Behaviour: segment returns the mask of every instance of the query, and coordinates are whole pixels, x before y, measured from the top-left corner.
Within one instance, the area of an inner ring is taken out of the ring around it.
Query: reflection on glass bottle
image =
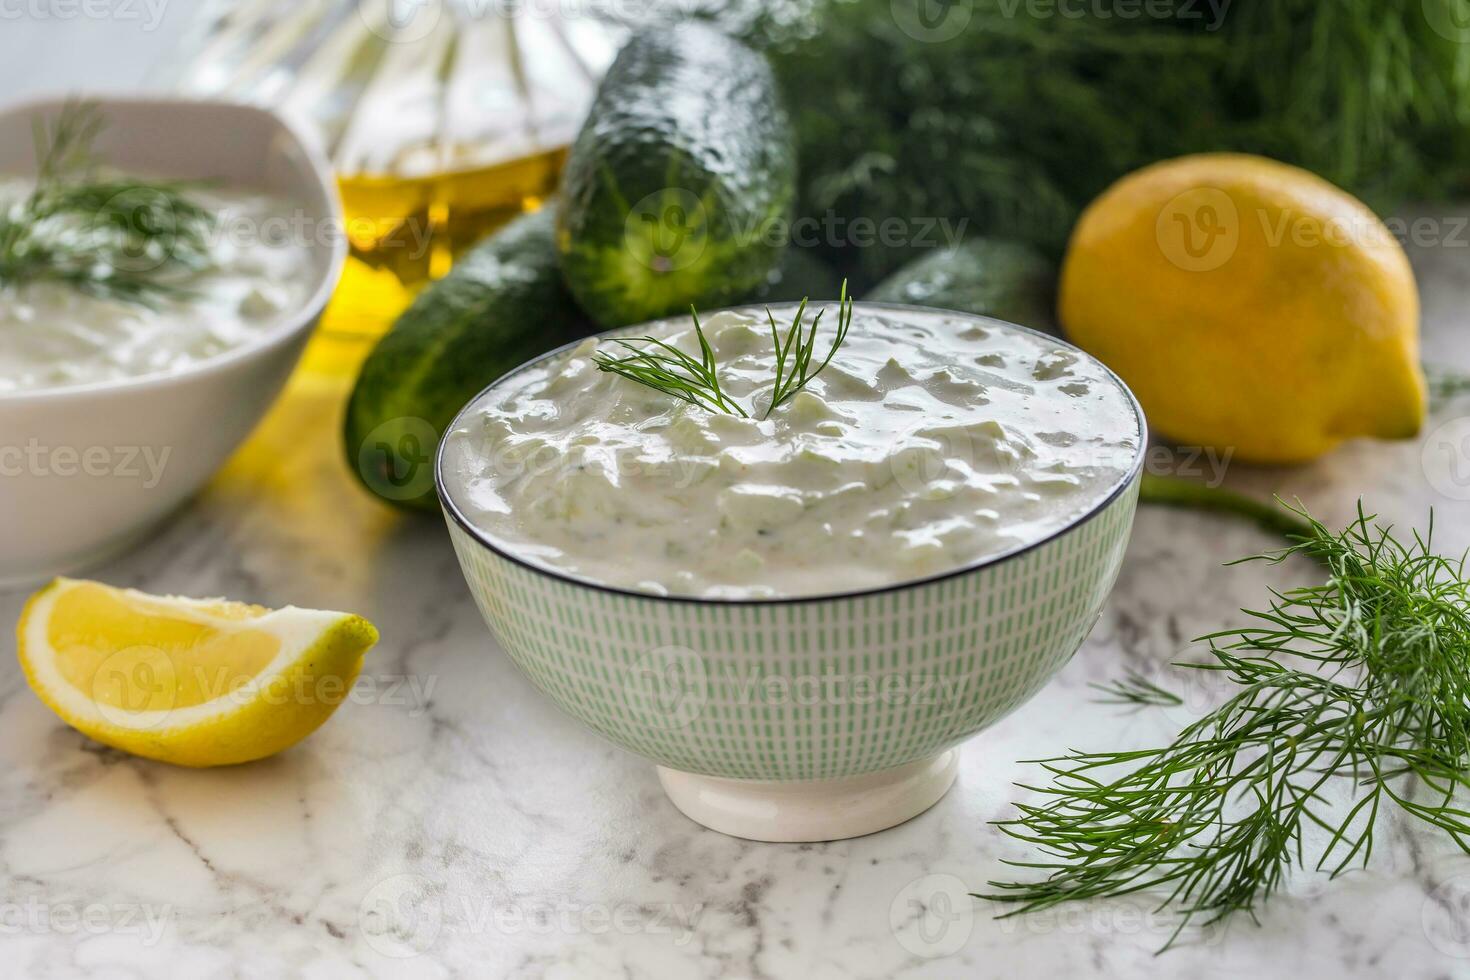
[[[274,107],[320,137],[338,173],[351,252],[344,279],[323,320],[319,342],[336,341],[343,347],[333,357],[353,366],[423,284],[446,273],[458,253],[520,212],[535,209],[554,190],[562,160],[619,40],[615,31],[559,0],[297,0],[239,0],[210,12],[177,84],[187,94],[240,99]]]

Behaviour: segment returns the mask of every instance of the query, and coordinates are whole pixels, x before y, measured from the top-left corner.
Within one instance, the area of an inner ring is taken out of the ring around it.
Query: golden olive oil
[[[600,78],[620,44],[621,30],[554,3],[478,4],[444,3],[390,4],[345,0],[315,0],[309,4],[253,3],[229,5],[201,18],[184,62],[174,74],[176,87],[191,95],[265,104],[315,134],[337,173],[351,252],[343,277],[305,359],[306,370],[349,375],[422,287],[447,273],[457,255],[521,212],[537,208],[554,189],[568,143],[576,134]]]
[[[538,209],[554,191],[566,153],[565,147],[496,166],[410,178],[364,174],[339,178],[349,253],[341,282],[328,307],[306,358],[310,369],[335,373],[353,373],[371,348],[424,285],[447,274],[457,256],[521,213]]]

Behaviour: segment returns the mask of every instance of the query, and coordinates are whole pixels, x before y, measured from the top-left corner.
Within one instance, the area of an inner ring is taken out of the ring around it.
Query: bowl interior
[[[99,97],[85,100],[96,105],[105,123],[94,142],[97,155],[110,167],[147,176],[203,182],[269,194],[289,203],[289,212],[280,216],[280,226],[242,229],[248,234],[296,236],[311,254],[313,288],[300,308],[283,315],[276,324],[247,343],[165,375],[147,375],[97,383],[0,394],[0,400],[60,397],[83,390],[108,389],[187,375],[283,342],[312,325],[340,277],[347,247],[340,204],[327,163],[317,150],[280,117],[261,108],[222,102],[169,99]],[[34,127],[39,120],[51,126],[73,98],[53,98],[24,103],[0,111],[0,175],[33,176],[36,170]]]

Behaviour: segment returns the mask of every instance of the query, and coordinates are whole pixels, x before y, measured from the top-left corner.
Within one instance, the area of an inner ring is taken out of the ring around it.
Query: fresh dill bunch
[[[50,126],[38,118],[33,126],[37,165],[36,185],[28,196],[0,214],[0,286],[45,281],[62,283],[88,295],[149,305],[162,298],[188,295],[178,280],[210,268],[209,236],[215,225],[214,213],[190,197],[186,183],[103,175],[92,147],[105,122],[95,104],[73,102],[64,107]]]
[[[750,418],[749,414],[720,387],[714,351],[703,332],[697,311],[691,307],[694,329],[700,349],[699,359],[655,337],[612,338],[626,352],[618,355],[599,350],[593,356],[600,371],[614,373],[712,412]],[[828,365],[845,340],[851,324],[853,304],[844,281],[839,301],[838,328],[826,357],[813,369],[817,330],[825,309],[818,312],[807,329],[803,326],[808,300],[803,298],[783,340],[773,314],[766,308],[777,359],[771,399],[761,419],[767,418],[773,410],[791,399]]]
[[[1444,833],[1462,850],[1470,853],[1470,814],[1455,797],[1470,781],[1470,604],[1462,559],[1450,560],[1432,552],[1432,532],[1403,541],[1359,508],[1356,518],[1338,534],[1302,513],[1312,535],[1285,550],[1258,558],[1278,562],[1295,553],[1311,557],[1328,569],[1325,583],[1274,594],[1268,609],[1249,612],[1250,625],[1206,636],[1211,659],[1175,666],[1217,672],[1235,691],[1222,705],[1188,726],[1168,745],[1131,751],[1077,752],[1039,762],[1051,776],[1038,801],[1018,803],[1019,817],[998,823],[1005,834],[1039,848],[1041,857],[1009,864],[1046,873],[1034,881],[992,881],[986,899],[1017,904],[1011,915],[1071,902],[1154,890],[1178,916],[1166,950],[1190,922],[1208,925],[1241,911],[1253,918],[1294,867],[1311,867],[1334,876],[1369,860],[1379,813],[1391,808]]]
[[[1457,21],[1459,0],[1423,0],[1407,7],[1399,0],[1241,0],[1221,5],[1183,2],[1125,9],[1115,0],[1073,5],[1071,10],[999,0],[938,4],[925,0],[767,0],[773,15],[747,22],[737,14],[726,19],[752,43],[766,50],[793,114],[802,183],[798,215],[826,220],[967,219],[971,233],[1018,239],[1059,255],[1079,210],[1116,179],[1144,165],[1186,153],[1227,150],[1262,154],[1310,169],[1383,211],[1411,197],[1437,197],[1463,190],[1470,121],[1470,52]],[[836,242],[822,256],[853,276],[859,293],[924,248],[916,226],[913,240],[889,245]]]
[[[1087,685],[1103,695],[1093,699],[1096,703],[1122,705],[1137,707],[1160,706],[1181,706],[1184,699],[1144,677],[1140,672],[1129,670],[1123,679],[1105,683],[1094,683]]]

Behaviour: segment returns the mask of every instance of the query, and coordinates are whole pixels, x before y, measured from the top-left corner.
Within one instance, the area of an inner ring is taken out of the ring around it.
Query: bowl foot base
[[[734,779],[693,774],[659,766],[657,772],[667,796],[682,813],[703,826],[738,838],[770,842],[805,842],[838,840],[866,835],[900,824],[927,810],[942,798],[956,779],[958,749],[951,749],[936,756],[886,770],[846,778],[799,782],[786,782]]]

